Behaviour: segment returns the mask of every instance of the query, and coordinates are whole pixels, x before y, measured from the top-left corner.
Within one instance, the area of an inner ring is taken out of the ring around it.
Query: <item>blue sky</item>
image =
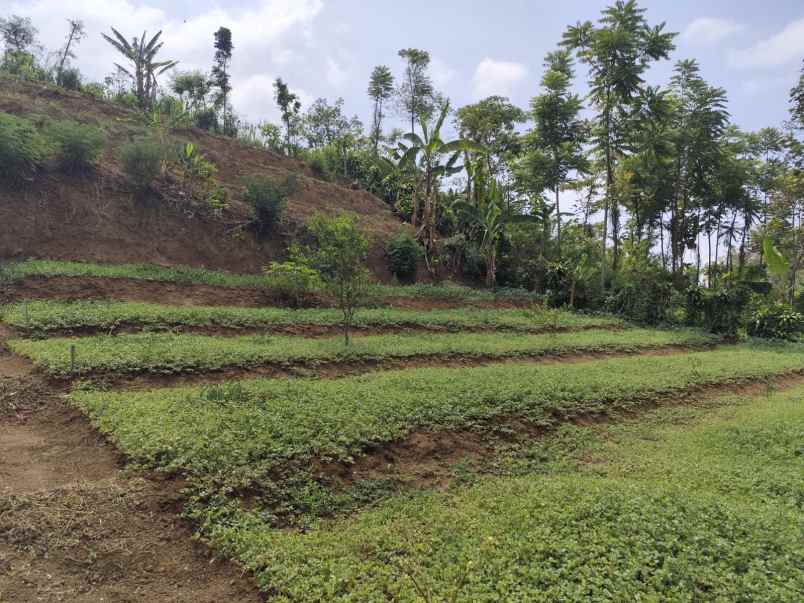
[[[397,75],[403,68],[396,51],[406,46],[427,49],[433,56],[432,76],[437,86],[459,106],[491,94],[502,94],[524,108],[537,91],[545,53],[555,48],[565,27],[580,20],[595,20],[608,2],[593,0],[530,1],[426,0],[240,0],[236,2],[133,0],[71,0],[0,0],[0,15],[13,13],[30,16],[40,31],[40,42],[50,49],[59,46],[68,16],[85,19],[89,36],[78,49],[78,66],[93,80],[111,71],[115,52],[102,41],[99,34],[113,25],[127,35],[164,29],[164,56],[180,60],[183,68],[208,68],[212,57],[212,33],[220,24],[232,28],[235,47],[233,67],[235,108],[252,121],[277,119],[270,83],[281,75],[307,104],[317,97],[344,97],[348,111],[368,122],[370,107],[365,91],[367,78],[373,66],[387,63]],[[791,0],[758,2],[736,1],[641,1],[651,25],[665,20],[668,30],[680,33],[673,59],[655,67],[648,76],[651,83],[666,83],[675,59],[696,57],[708,82],[726,88],[733,120],[746,130],[779,124],[786,118],[788,90],[795,82],[804,57],[804,2]],[[578,67],[580,90],[585,74],[582,66]]]

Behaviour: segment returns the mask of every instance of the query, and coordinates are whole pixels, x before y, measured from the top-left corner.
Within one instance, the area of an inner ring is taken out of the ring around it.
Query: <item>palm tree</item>
[[[150,106],[156,94],[157,83],[156,77],[177,65],[178,61],[170,60],[155,62],[154,58],[164,43],[158,41],[163,31],[160,31],[146,43],[146,31],[139,40],[135,36],[130,43],[116,29],[112,28],[114,38],[102,33],[103,38],[108,42],[133,64],[133,73],[115,62],[117,68],[131,78],[135,85],[135,93],[140,105],[144,108]]]
[[[412,133],[407,133],[402,137],[410,144],[400,143],[394,155],[400,166],[410,166],[415,170],[420,169],[414,185],[412,215],[411,221],[413,226],[417,226],[420,193],[423,193],[424,205],[421,227],[416,236],[422,240],[427,254],[431,255],[435,247],[438,188],[442,177],[456,174],[464,168],[455,165],[459,159],[461,151],[469,147],[470,143],[462,138],[445,143],[441,136],[441,129],[449,112],[449,102],[443,105],[438,119],[430,130],[424,118],[420,121],[422,136]],[[433,271],[428,258],[428,268]],[[448,156],[447,161],[443,163],[444,156]]]

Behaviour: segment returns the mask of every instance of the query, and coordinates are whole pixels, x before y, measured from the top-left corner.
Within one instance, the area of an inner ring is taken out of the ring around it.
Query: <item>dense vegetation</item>
[[[666,409],[652,413],[639,423],[596,430],[573,427],[563,428],[558,435],[513,454],[503,477],[480,479],[468,487],[442,492],[419,493],[387,502],[356,517],[318,522],[305,534],[267,529],[255,513],[237,512],[223,524],[207,516],[207,538],[255,570],[263,586],[279,601],[364,601],[391,597],[399,601],[440,600],[498,601],[501,597],[532,601],[633,599],[797,602],[804,582],[801,540],[802,461],[796,450],[804,421],[803,389],[752,399],[723,399],[699,409]]]
[[[239,474],[253,475],[288,458],[317,456],[347,459],[369,443],[400,439],[412,429],[427,427],[470,427],[476,422],[496,416],[517,413],[538,424],[551,425],[570,418],[590,414],[605,414],[643,405],[656,398],[696,386],[772,376],[804,369],[804,348],[794,343],[764,348],[744,346],[736,348],[661,357],[648,356],[561,365],[506,364],[462,369],[430,368],[386,372],[332,380],[288,379],[237,382],[217,387],[124,392],[78,391],[70,396],[127,455],[157,467],[186,469],[192,472],[222,472],[235,481]]]
[[[21,330],[33,332],[89,328],[109,331],[121,326],[158,327],[198,327],[265,328],[288,326],[337,326],[342,318],[337,310],[312,308],[295,310],[273,307],[255,308],[184,306],[167,306],[128,302],[78,301],[74,302],[52,301],[27,301],[6,306],[0,310],[0,318],[9,325]],[[416,311],[388,307],[363,309],[355,317],[355,327],[397,327],[460,330],[478,328],[520,331],[541,331],[623,326],[623,321],[610,316],[587,316],[562,310],[534,309],[497,309],[493,310],[465,307],[459,309]]]
[[[72,63],[86,33],[80,20],[69,20],[65,42],[52,65],[39,59],[36,25],[21,15],[0,21],[5,50],[0,71],[13,77],[51,82],[143,111],[154,135],[127,148],[122,158],[133,186],[145,190],[155,179],[174,178],[195,198],[217,211],[228,203],[228,193],[214,180],[215,167],[192,144],[176,153],[170,143],[170,130],[193,125],[292,157],[305,159],[314,175],[364,187],[389,203],[413,228],[416,244],[402,237],[388,246],[389,267],[402,281],[414,280],[419,257],[435,280],[448,275],[537,292],[553,304],[615,311],[650,324],[699,314],[698,325],[726,332],[762,323],[768,307],[781,303],[790,320],[776,320],[768,333],[789,338],[802,329],[799,274],[804,256],[800,249],[804,154],[800,136],[804,121],[804,75],[790,94],[790,121],[783,126],[743,133],[729,119],[726,91],[705,82],[695,59],[677,60],[668,83],[651,87],[643,80],[648,69],[673,57],[675,37],[632,0],[606,7],[598,19],[568,27],[546,58],[541,87],[527,111],[496,95],[455,109],[435,87],[429,73],[431,58],[426,49],[400,49],[401,74],[382,64],[372,70],[367,91],[374,107],[369,128],[347,114],[344,100],[317,99],[306,109],[286,79],[276,78],[274,90],[281,123],[252,125],[240,121],[232,104],[231,65],[237,61],[236,39],[225,26],[209,34],[215,54],[211,71],[176,71],[177,59],[164,59],[161,32],[131,40],[114,28],[103,37],[121,54],[121,66],[102,83],[84,84]],[[30,180],[42,165],[44,146],[27,124],[0,115],[0,152],[10,175]],[[255,215],[248,227],[259,237],[280,221],[286,195],[282,182],[252,182],[241,192]],[[73,135],[77,157],[64,165],[90,164],[98,141],[89,131]],[[392,104],[404,118],[406,130],[387,131]],[[590,91],[584,98],[572,91],[581,77]],[[565,192],[576,198],[575,207],[560,207]],[[728,314],[722,324],[704,317]],[[62,135],[78,126],[61,127]],[[134,169],[148,164],[147,174]]]
[[[449,358],[491,358],[522,357],[575,352],[622,352],[672,345],[701,345],[713,342],[712,338],[695,332],[630,329],[619,331],[584,331],[544,335],[480,333],[373,335],[356,338],[344,347],[339,338],[307,338],[262,335],[225,338],[196,335],[177,335],[169,333],[147,333],[127,335],[72,338],[52,338],[44,340],[12,340],[7,344],[14,353],[29,357],[50,374],[60,375],[114,372],[136,373],[143,372],[166,373],[215,370],[265,365],[286,366],[434,357]]]

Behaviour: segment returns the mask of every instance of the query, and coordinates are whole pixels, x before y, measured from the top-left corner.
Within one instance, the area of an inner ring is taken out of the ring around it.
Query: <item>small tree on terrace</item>
[[[285,137],[286,155],[290,156],[295,155],[295,137],[299,124],[299,114],[301,107],[301,103],[298,96],[290,91],[288,86],[281,78],[277,78],[274,83],[274,87],[275,99],[280,110],[283,122],[285,126]]]
[[[228,69],[232,55],[233,47],[231,30],[225,27],[221,27],[214,33],[215,61],[211,73],[211,80],[214,86],[218,88],[215,100],[215,105],[221,107],[224,134],[230,134],[232,130],[230,123],[231,115],[227,113],[229,106],[228,96],[232,89]]]
[[[307,224],[316,241],[314,248],[306,250],[303,254],[305,262],[318,270],[327,289],[334,298],[343,315],[343,328],[345,345],[350,345],[350,335],[356,311],[366,295],[368,286],[368,272],[365,266],[368,249],[368,241],[358,228],[356,215],[350,214],[341,214],[333,218],[316,213]]]

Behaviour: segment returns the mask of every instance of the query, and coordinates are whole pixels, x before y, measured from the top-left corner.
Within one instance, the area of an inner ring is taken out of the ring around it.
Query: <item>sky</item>
[[[39,31],[40,44],[53,51],[63,43],[67,18],[83,19],[88,35],[76,50],[78,65],[87,81],[100,80],[114,69],[117,53],[99,35],[114,26],[127,37],[164,30],[162,57],[179,60],[181,69],[210,68],[213,52],[213,32],[222,25],[231,28],[235,47],[232,65],[234,110],[250,121],[279,121],[272,90],[273,79],[280,75],[308,106],[317,97],[344,98],[347,111],[369,123],[371,107],[365,88],[373,66],[386,63],[398,77],[404,69],[397,50],[410,47],[429,50],[432,56],[431,75],[437,88],[450,98],[455,108],[490,95],[507,96],[523,109],[539,90],[544,55],[555,48],[568,24],[595,19],[609,2],[594,0],[495,0],[238,0],[230,2],[191,0],[0,0],[0,16],[15,14],[30,17]],[[650,84],[667,83],[675,60],[697,57],[706,80],[727,90],[733,122],[748,131],[779,124],[787,117],[789,90],[797,80],[804,56],[804,1],[800,0],[660,0],[642,0],[650,25],[666,22],[666,30],[680,33],[671,59],[653,67],[647,77]],[[579,91],[584,91],[585,68],[578,66]]]

